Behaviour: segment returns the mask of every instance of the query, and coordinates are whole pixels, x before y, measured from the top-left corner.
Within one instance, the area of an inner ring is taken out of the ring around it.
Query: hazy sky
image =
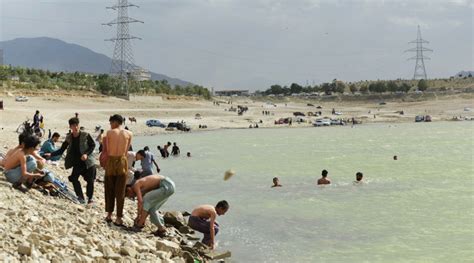
[[[412,78],[415,61],[406,61],[412,54],[402,52],[411,47],[408,42],[416,38],[417,25],[421,26],[423,38],[431,42],[427,47],[434,50],[426,64],[428,78],[449,77],[462,70],[473,70],[474,53],[473,26],[474,0],[401,0],[397,1],[355,0],[340,1],[304,0],[130,0],[141,7],[129,9],[130,16],[146,23],[130,25],[133,34],[144,39],[133,43],[136,63],[153,71],[217,89],[266,89],[273,83],[288,84],[295,82],[302,84],[327,82],[335,78],[347,81],[378,79]],[[82,45],[100,53],[112,56],[113,44],[103,40],[114,36],[114,28],[100,25],[115,18],[114,10],[106,10],[105,6],[115,4],[115,0],[0,0],[0,40],[8,40],[19,37],[47,36]]]

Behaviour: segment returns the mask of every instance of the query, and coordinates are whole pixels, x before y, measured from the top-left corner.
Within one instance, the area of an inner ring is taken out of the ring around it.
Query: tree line
[[[259,93],[262,95],[288,95],[305,93],[309,94],[314,93],[323,93],[327,95],[348,92],[354,94],[359,92],[363,94],[372,93],[399,92],[408,93],[413,87],[410,83],[397,81],[377,81],[375,82],[358,84],[352,83],[347,84],[336,79],[329,83],[322,83],[321,85],[307,86],[302,86],[296,83],[293,83],[289,86],[283,86],[276,84],[264,91]],[[417,90],[424,91],[429,88],[427,80],[422,79],[418,81],[416,86]]]
[[[118,77],[105,74],[89,74],[78,72],[71,73],[65,72],[54,72],[47,70],[7,66],[0,66],[0,81],[10,81],[14,78],[18,78],[19,83],[14,85],[21,88],[53,89],[57,88],[67,90],[90,90],[98,92],[105,95],[121,95],[122,90],[120,86],[120,81]],[[164,80],[133,81],[132,79],[129,83],[129,92],[133,94],[161,94],[174,95],[199,96],[207,99],[211,99],[211,92],[207,88],[197,85],[182,86],[178,85],[173,86]]]

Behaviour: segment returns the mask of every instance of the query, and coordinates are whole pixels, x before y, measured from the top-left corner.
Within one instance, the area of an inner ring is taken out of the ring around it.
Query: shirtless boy
[[[30,183],[36,178],[43,177],[43,174],[34,172],[36,170],[37,166],[36,160],[31,156],[37,149],[40,142],[39,138],[33,135],[28,135],[23,138],[22,147],[18,147],[10,151],[7,155],[3,161],[3,165],[5,169],[4,174],[8,182],[12,183],[15,187],[19,187],[24,181]]]
[[[137,231],[144,227],[148,215],[150,215],[150,221],[158,227],[158,229],[155,233],[155,235],[162,237],[166,236],[166,230],[163,217],[159,214],[158,210],[168,199],[175,191],[175,184],[171,179],[160,175],[149,175],[138,180],[131,186],[127,186],[126,193],[127,197],[137,197],[137,216],[135,220],[134,230]]]
[[[281,187],[283,186],[279,183],[279,179],[278,177],[274,177],[273,180],[273,186],[272,184],[271,188],[277,187]]]
[[[216,217],[224,214],[229,210],[229,205],[227,201],[223,200],[219,201],[215,207],[211,205],[202,205],[197,207],[193,210],[188,222],[188,226],[195,230],[204,234],[202,242],[207,245],[212,249],[214,249],[215,243],[215,237],[219,230],[219,226],[216,221]]]
[[[105,220],[108,222],[112,222],[112,214],[114,210],[115,200],[117,203],[117,209],[116,220],[114,224],[119,226],[123,225],[122,219],[125,194],[125,189],[128,177],[128,163],[127,156],[128,150],[131,144],[132,136],[131,132],[122,128],[121,126],[124,118],[120,115],[116,114],[109,118],[111,129],[107,131],[106,135],[103,139],[103,143],[105,143],[108,156],[107,163],[105,169],[105,178],[104,182],[105,190],[105,208],[107,215]]]
[[[330,179],[327,178],[328,172],[327,170],[323,170],[322,172],[322,176],[319,180],[318,178],[317,184],[320,185],[326,185],[331,183]]]

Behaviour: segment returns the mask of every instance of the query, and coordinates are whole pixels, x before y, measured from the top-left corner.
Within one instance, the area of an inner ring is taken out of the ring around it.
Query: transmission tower
[[[144,23],[144,22],[128,17],[128,7],[139,7],[139,6],[129,3],[128,0],[117,0],[117,4],[106,8],[117,11],[117,18],[111,22],[103,24],[110,26],[117,25],[117,30],[116,37],[111,39],[105,40],[115,42],[115,46],[113,56],[111,67],[111,74],[118,77],[120,81],[120,87],[119,87],[121,95],[125,95],[126,99],[129,99],[129,83],[131,79],[133,79],[137,68],[134,63],[133,52],[130,40],[137,39],[141,40],[141,38],[135,37],[130,34],[129,24],[134,23]]]
[[[407,52],[416,52],[416,55],[408,59],[409,60],[416,60],[416,62],[413,79],[427,79],[427,76],[424,61],[425,59],[429,60],[430,58],[423,55],[423,52],[432,52],[433,50],[423,47],[423,44],[428,44],[429,42],[423,39],[422,39],[420,27],[418,24],[417,39],[410,42],[408,43],[411,44],[416,44],[416,47],[404,51]]]

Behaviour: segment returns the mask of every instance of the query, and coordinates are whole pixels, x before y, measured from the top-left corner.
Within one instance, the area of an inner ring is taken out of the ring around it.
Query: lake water
[[[177,191],[165,205],[164,210],[191,210],[194,206],[205,203],[213,204],[222,199],[228,200],[231,207],[228,213],[218,219],[222,229],[217,237],[219,248],[233,251],[233,262],[474,262],[473,182],[474,174],[473,156],[474,126],[472,122],[437,122],[431,123],[381,124],[339,127],[327,127],[300,129],[260,129],[228,130],[134,138],[135,149],[147,145],[156,152],[156,145],[176,141],[181,148],[183,157],[159,161],[163,174],[175,180]],[[318,188],[315,184],[323,169],[327,169],[333,185]],[[355,187],[352,183],[358,170],[364,173],[365,185]],[[237,174],[228,181],[223,181],[223,173],[232,167]],[[274,176],[279,177],[283,187],[278,189],[270,188]],[[192,152],[193,158],[184,158],[186,151]],[[398,155],[398,162],[392,159],[393,155]]]

